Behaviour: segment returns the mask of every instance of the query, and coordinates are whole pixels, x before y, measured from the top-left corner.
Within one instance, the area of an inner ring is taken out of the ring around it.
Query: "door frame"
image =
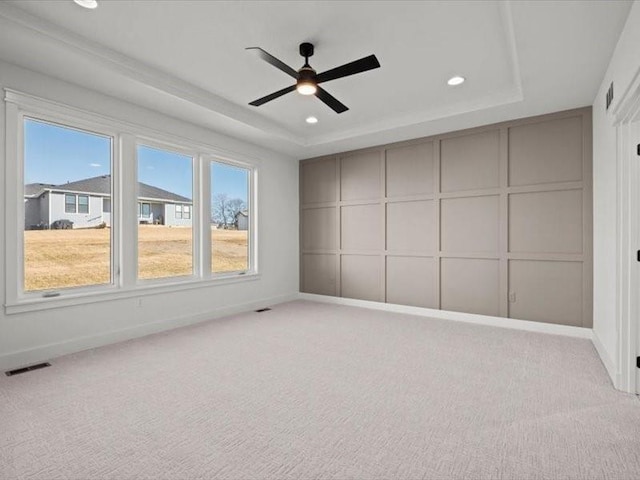
[[[636,148],[640,141],[640,67],[636,72],[628,87],[612,110],[617,139],[616,167],[617,171],[617,229],[616,233],[617,291],[616,307],[617,341],[617,369],[615,381],[616,388],[631,393],[640,393],[640,370],[636,366],[636,357],[640,355],[640,263],[636,257],[636,253],[640,248],[640,157]]]

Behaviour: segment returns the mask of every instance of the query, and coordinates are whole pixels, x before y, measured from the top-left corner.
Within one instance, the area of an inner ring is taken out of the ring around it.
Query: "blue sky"
[[[244,169],[238,168],[231,166],[217,163],[213,163],[211,167],[211,186],[212,196],[221,193],[226,193],[230,199],[239,198],[246,203],[248,190],[248,171]]]
[[[111,144],[110,138],[73,130],[31,120],[25,120],[25,183],[41,183],[60,184],[111,173],[110,172]]]
[[[97,176],[110,174],[111,138],[27,119],[25,123],[25,183],[41,183],[60,184]],[[139,181],[191,198],[192,194],[192,167],[190,157],[140,145],[138,149],[138,171]],[[225,193],[231,198],[239,198],[246,202],[247,198],[247,171],[239,168],[215,163],[212,166],[212,194]]]

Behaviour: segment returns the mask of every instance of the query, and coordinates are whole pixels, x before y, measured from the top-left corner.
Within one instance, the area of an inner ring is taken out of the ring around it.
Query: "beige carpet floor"
[[[275,306],[271,312],[244,314],[55,359],[49,368],[0,379],[0,479],[559,479],[640,479],[640,403],[637,398],[614,390],[589,340],[478,326],[356,308],[299,301]]]

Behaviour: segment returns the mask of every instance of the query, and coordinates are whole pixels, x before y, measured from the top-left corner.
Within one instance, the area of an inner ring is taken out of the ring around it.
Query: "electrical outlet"
[[[513,303],[516,302],[516,293],[514,292],[510,292],[508,298],[509,298],[509,302]]]

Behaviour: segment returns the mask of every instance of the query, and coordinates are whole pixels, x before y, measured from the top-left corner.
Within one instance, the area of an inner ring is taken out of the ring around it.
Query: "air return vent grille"
[[[608,110],[613,100],[613,93],[614,95],[613,86],[613,82],[612,82],[606,94],[605,102],[606,106],[606,110]]]
[[[4,373],[8,376],[11,376],[20,374],[35,370],[36,370],[51,366],[51,364],[47,362],[43,363],[42,363],[29,366],[17,369],[11,370]]]

